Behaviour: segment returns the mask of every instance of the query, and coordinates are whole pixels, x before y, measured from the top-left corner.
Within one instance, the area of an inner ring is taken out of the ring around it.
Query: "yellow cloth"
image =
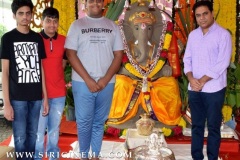
[[[146,100],[143,93],[141,91],[141,81],[134,80],[124,75],[117,75],[112,104],[109,115],[108,124],[119,124],[123,123],[127,121],[135,116],[138,110],[140,104],[146,112],[150,112],[146,105]],[[149,82],[150,88],[150,103],[155,114],[159,121],[167,125],[176,125],[179,123],[181,116],[181,102],[179,90],[177,81],[172,77],[162,77],[153,82]],[[137,92],[133,91],[137,90]]]

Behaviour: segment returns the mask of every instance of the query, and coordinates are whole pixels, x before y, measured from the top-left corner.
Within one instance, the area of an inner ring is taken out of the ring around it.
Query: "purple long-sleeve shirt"
[[[232,48],[231,36],[229,32],[225,29],[220,26],[215,22],[210,28],[208,32],[204,36],[201,28],[199,27],[191,32],[189,36],[185,53],[183,60],[184,64],[184,73],[192,72],[194,78],[199,79],[205,75],[213,78],[205,84],[202,90],[204,92],[212,93],[220,90],[227,86],[227,68],[230,63]],[[187,89],[191,90],[190,84]]]

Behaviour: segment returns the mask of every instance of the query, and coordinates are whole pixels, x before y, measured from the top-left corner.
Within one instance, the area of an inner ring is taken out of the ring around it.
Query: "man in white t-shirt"
[[[120,67],[124,48],[120,31],[117,25],[112,21],[102,16],[103,0],[86,0],[86,6],[87,16],[73,22],[68,33],[65,45],[67,56],[72,67],[72,85],[76,114],[78,133],[78,138],[80,146],[81,159],[88,159],[90,154],[93,155],[93,159],[98,159],[102,143],[104,128],[104,124],[108,116],[111,104],[115,81],[115,75]],[[88,153],[91,145],[92,153]]]

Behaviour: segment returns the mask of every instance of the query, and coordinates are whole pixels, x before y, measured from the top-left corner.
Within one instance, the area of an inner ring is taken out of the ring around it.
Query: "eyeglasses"
[[[87,0],[88,3],[94,3],[94,2],[98,3],[102,3],[104,1],[102,0]]]

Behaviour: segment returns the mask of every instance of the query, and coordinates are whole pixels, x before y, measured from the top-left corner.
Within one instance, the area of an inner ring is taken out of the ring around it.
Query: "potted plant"
[[[71,64],[67,64],[65,70],[65,77],[67,93],[66,96],[65,108],[64,112],[65,110],[66,120],[69,121],[75,121],[76,119],[75,114],[74,101],[72,91],[71,75],[71,71],[72,69],[70,65]]]

